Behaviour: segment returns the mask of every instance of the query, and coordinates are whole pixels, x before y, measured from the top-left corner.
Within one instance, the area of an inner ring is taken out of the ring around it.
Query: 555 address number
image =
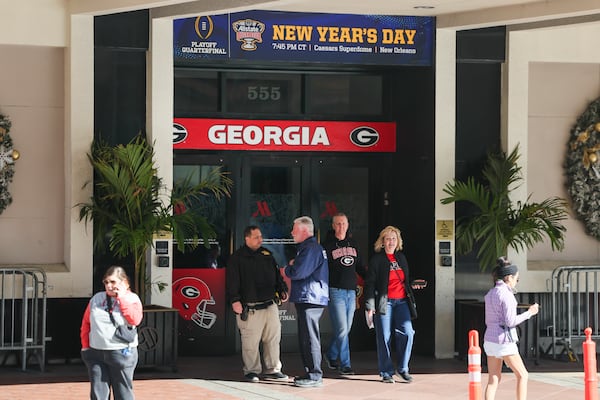
[[[248,100],[255,101],[277,101],[281,99],[281,91],[279,86],[248,86],[247,96]]]

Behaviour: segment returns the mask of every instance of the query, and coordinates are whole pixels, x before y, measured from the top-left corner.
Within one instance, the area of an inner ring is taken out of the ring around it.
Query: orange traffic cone
[[[469,400],[482,400],[481,375],[481,349],[479,346],[479,336],[477,330],[471,330],[469,333],[468,365],[469,381]]]
[[[582,343],[583,348],[584,366],[585,392],[585,400],[598,400],[598,395],[597,383],[598,381],[597,375],[596,352],[596,346],[595,342],[591,340],[592,329],[589,327],[584,330],[587,339]]]

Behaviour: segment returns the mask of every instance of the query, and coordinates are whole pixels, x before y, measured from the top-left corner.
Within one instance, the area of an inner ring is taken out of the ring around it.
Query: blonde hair
[[[402,242],[401,231],[397,227],[391,226],[387,226],[382,229],[377,240],[374,245],[374,251],[379,252],[383,249],[384,245],[383,241],[386,234],[392,233],[396,235],[398,240],[395,250],[396,251],[402,250]]]

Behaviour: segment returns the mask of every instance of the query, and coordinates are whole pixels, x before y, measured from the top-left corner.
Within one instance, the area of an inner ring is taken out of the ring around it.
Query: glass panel
[[[254,166],[251,170],[250,194],[248,200],[248,207],[250,211],[249,224],[260,226],[263,237],[263,246],[272,252],[278,264],[282,266],[287,264],[287,261],[295,256],[295,248],[291,234],[293,220],[300,214],[300,194],[301,171],[300,167],[284,167]]]
[[[382,77],[375,75],[354,75],[332,74],[312,75],[306,75],[307,83],[307,114],[341,115],[382,115]]]
[[[298,114],[301,110],[301,85],[301,76],[297,74],[259,73],[226,73],[225,78],[225,88],[226,112],[274,114]]]
[[[198,247],[193,250],[189,249],[182,253],[174,249],[174,268],[220,268],[225,267],[227,252],[227,243],[228,239],[226,221],[226,208],[227,202],[223,199],[217,200],[213,194],[207,194],[189,204],[188,207],[199,211],[208,221],[212,226],[217,234],[216,239],[210,240],[210,248],[205,247],[202,241]],[[191,184],[195,185],[206,179],[212,171],[219,168],[219,166],[202,165],[174,165],[173,169],[174,181],[175,186],[186,178],[191,177]]]
[[[250,213],[248,220],[249,224],[259,226],[263,236],[263,246],[272,252],[278,265],[285,266],[289,260],[295,257],[296,247],[291,236],[293,220],[299,216],[301,211],[301,167],[275,166],[252,166],[250,172],[250,190],[247,206]],[[280,319],[282,323],[282,349],[291,346],[296,346],[297,329],[295,309],[290,302],[285,302],[279,309]],[[289,278],[284,278],[289,288],[291,284]]]
[[[368,167],[336,167],[328,166],[320,169],[319,189],[320,197],[320,212],[321,240],[326,237],[327,231],[331,229],[332,217],[336,212],[342,212],[348,216],[349,222],[349,232],[358,243],[359,249],[363,257],[367,257],[369,251],[368,234],[369,230],[368,221],[369,200]]]
[[[181,117],[191,116],[195,114],[209,112],[215,112],[219,111],[219,84],[218,73],[214,71],[184,70],[175,70],[174,89],[174,116]]]

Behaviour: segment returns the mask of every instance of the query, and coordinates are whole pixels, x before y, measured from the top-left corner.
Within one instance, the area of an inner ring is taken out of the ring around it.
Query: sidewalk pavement
[[[306,400],[367,399],[380,400],[410,398],[421,400],[444,399],[468,399],[469,380],[466,360],[437,360],[430,357],[416,356],[411,360],[411,373],[414,379],[412,383],[406,383],[399,380],[394,384],[382,383],[377,373],[376,355],[374,351],[352,353],[353,368],[357,374],[350,376],[342,376],[324,366],[324,384],[317,388],[300,388],[293,386],[292,377],[302,373],[300,355],[295,353],[282,353],[283,371],[291,376],[289,381],[264,381],[252,383],[243,381],[240,354],[215,357],[178,357],[177,371],[165,370],[136,370],[134,389],[137,400],[154,399],[171,399],[182,400],[195,399],[218,400],[241,399],[245,400],[266,399]],[[84,365],[79,362],[66,363],[50,363],[42,373],[34,364],[24,372],[13,366],[0,367],[0,400],[65,400],[89,398],[89,385]],[[579,362],[570,362],[541,359],[537,365],[531,360],[525,360],[529,371],[529,400],[581,400],[585,399],[583,364]],[[512,372],[504,372],[496,400],[514,400],[516,383]],[[482,376],[482,391],[485,387],[487,376],[484,366]]]

